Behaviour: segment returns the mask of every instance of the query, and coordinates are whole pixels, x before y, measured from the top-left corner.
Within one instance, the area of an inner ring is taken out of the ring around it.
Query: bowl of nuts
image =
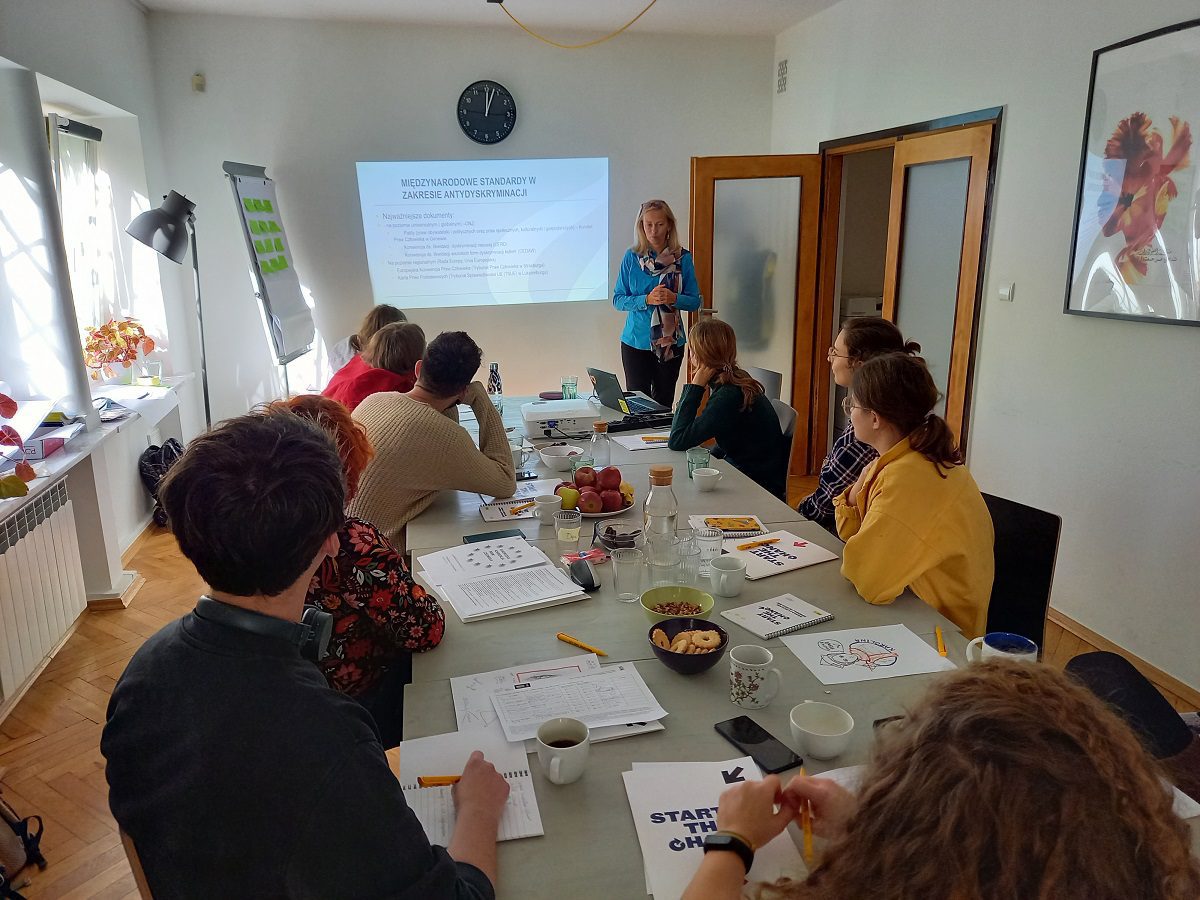
[[[706,620],[693,617],[682,617],[663,620],[649,629],[648,638],[655,656],[672,670],[687,675],[697,674],[713,667],[723,655],[728,643],[728,634],[723,628]]]
[[[714,598],[709,594],[692,587],[680,585],[668,585],[652,588],[641,595],[641,605],[651,623],[657,623],[670,618],[683,617],[707,618],[714,607]]]

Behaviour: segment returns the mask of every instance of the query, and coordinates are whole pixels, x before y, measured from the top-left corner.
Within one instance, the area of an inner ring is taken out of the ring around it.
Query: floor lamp
[[[195,203],[173,190],[164,197],[161,207],[138,214],[126,228],[126,232],[135,239],[176,263],[182,263],[190,241],[193,264],[194,289],[199,330],[201,376],[206,428],[211,428],[212,423],[206,365],[206,356],[194,216]]]

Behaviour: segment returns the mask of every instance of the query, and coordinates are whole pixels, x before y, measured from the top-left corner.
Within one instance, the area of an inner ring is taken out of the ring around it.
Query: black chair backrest
[[[1001,631],[1019,634],[1033,640],[1041,649],[1044,644],[1046,615],[1048,607],[1061,526],[1061,517],[1009,500],[984,493],[983,497],[991,515],[995,536],[994,552],[995,576],[987,616],[987,632]]]

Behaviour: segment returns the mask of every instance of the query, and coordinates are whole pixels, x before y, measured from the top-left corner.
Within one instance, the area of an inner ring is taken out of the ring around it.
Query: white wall
[[[778,36],[775,58],[789,58],[789,92],[774,99],[773,152],[815,152],[820,141],[992,106],[1005,107],[975,380],[970,465],[982,489],[1058,513],[1064,520],[1052,603],[1057,609],[1194,687],[1200,687],[1200,656],[1194,649],[1200,621],[1197,527],[1200,522],[1200,420],[1195,388],[1200,382],[1200,329],[1064,316],[1062,307],[1092,50],[1142,32],[1196,17],[1195,0],[1164,0],[1139,6],[1136,16],[1119,0],[1011,0],[999,4],[985,0],[845,0]],[[1000,284],[1016,282],[1015,303],[996,300]]]
[[[246,253],[221,163],[225,159],[265,166],[275,180],[299,275],[315,299],[318,330],[334,341],[354,330],[371,303],[354,166],[357,160],[609,156],[611,164],[611,230],[612,280],[641,200],[662,195],[687,217],[690,156],[765,152],[769,143],[772,40],[626,36],[587,52],[552,49],[508,27],[472,29],[324,23],[151,13],[150,26],[163,129],[173,185],[196,201],[214,419],[235,414],[276,393],[276,372],[248,281]],[[605,303],[420,311],[413,316],[431,337],[442,330],[465,328],[481,343],[487,360],[500,360],[507,391],[528,393],[557,386],[560,374],[583,374],[588,363],[620,371],[618,341],[623,318]],[[462,88],[483,77],[495,78],[515,93],[520,115],[514,135],[497,147],[481,148],[461,134],[453,112]],[[207,93],[193,94],[189,79],[197,69],[207,74]]]

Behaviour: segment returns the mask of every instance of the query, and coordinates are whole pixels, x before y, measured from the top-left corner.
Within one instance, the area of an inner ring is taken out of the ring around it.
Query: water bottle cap
[[[608,430],[609,424],[604,421],[597,421],[592,424],[595,433],[606,433]]]
[[[673,475],[673,466],[662,464],[650,465],[649,472],[651,484],[668,485],[672,483]]]

